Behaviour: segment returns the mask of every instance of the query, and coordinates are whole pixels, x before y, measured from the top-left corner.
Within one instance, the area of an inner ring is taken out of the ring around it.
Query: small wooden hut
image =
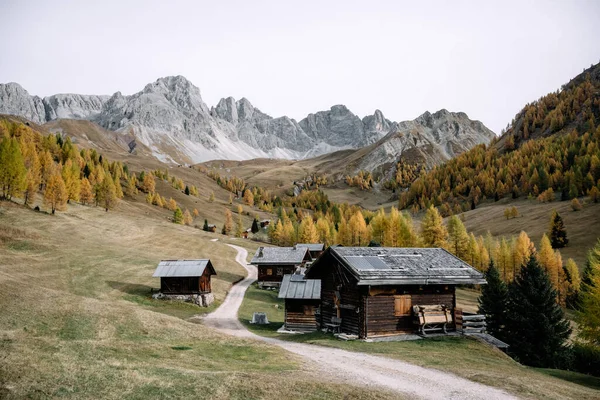
[[[278,297],[285,300],[285,329],[295,331],[304,331],[309,332],[319,330],[319,320],[321,288],[321,281],[313,279],[305,279],[303,275],[299,274],[288,274],[283,277]]]
[[[177,295],[206,294],[211,293],[211,276],[216,274],[214,267],[209,259],[198,259],[194,260],[164,260],[160,262],[152,277],[159,277],[161,284],[160,292],[166,295]]]
[[[453,313],[456,304],[455,287],[462,284],[486,284],[483,274],[445,250],[440,248],[406,248],[330,247],[306,271],[306,279],[321,279],[321,322],[322,326],[338,325],[341,332],[355,335],[364,338],[415,332],[419,327],[415,325],[416,320],[413,306],[438,306],[445,311]]]
[[[308,262],[312,260],[309,252],[307,248],[285,247],[259,247],[250,263],[258,267],[258,282],[259,286],[264,287],[268,286],[273,287],[279,287],[284,275],[289,274],[293,274],[298,269],[304,266]]]

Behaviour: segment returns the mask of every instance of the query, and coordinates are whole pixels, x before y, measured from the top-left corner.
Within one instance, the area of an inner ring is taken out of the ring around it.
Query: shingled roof
[[[298,248],[305,247],[309,249],[309,251],[316,252],[325,250],[324,249],[324,245],[323,243],[313,244],[311,243],[307,244],[301,243],[303,244],[296,244],[297,249]]]
[[[297,274],[288,274],[283,277],[278,297],[285,299],[320,299],[321,291],[321,280],[317,279],[305,279],[303,275]]]
[[[202,276],[207,267],[210,269],[211,275],[217,275],[209,259],[196,259],[194,260],[161,260],[152,277],[197,277]]]
[[[301,264],[307,255],[308,251],[306,247],[301,248],[289,247],[259,247],[250,263],[253,264],[288,264],[297,265]]]
[[[437,284],[486,284],[483,274],[442,248],[393,248],[371,247],[331,247],[327,251],[345,267],[357,280],[359,285],[379,285],[416,284],[420,285]],[[315,271],[328,258],[323,256],[307,270],[306,275],[311,277],[311,271]]]

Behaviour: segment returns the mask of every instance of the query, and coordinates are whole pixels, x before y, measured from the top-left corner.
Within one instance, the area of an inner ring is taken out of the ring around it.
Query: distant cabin
[[[287,247],[259,247],[251,261],[251,265],[256,265],[258,270],[258,284],[262,287],[269,286],[274,287],[278,287],[286,274],[293,274],[298,269],[302,267],[308,262],[313,261],[307,248]]]
[[[208,227],[208,231],[213,232],[213,233],[217,231],[217,226],[213,224],[209,224]]]
[[[278,297],[285,300],[285,329],[295,331],[304,331],[302,332],[316,331],[320,326],[319,321],[321,290],[321,281],[317,279],[305,279],[303,275],[299,274],[290,274],[283,277]]]
[[[486,284],[483,274],[445,250],[437,248],[330,247],[307,270],[305,275],[307,279],[321,279],[321,325],[326,326],[338,324],[341,332],[364,338],[415,332],[413,306],[441,306],[453,312],[456,306],[455,287],[464,284]]]
[[[159,263],[152,277],[160,277],[160,292],[167,295],[178,295],[201,294],[211,293],[211,276],[216,274],[214,267],[209,259],[199,259],[195,260],[164,260]]]
[[[260,227],[263,228],[268,227],[270,224],[270,220],[266,219],[265,220],[261,220],[259,223]]]
[[[323,253],[325,246],[322,242],[318,244],[296,244],[296,247],[299,248],[304,247],[308,248],[310,254],[312,259],[314,260],[320,256]]]

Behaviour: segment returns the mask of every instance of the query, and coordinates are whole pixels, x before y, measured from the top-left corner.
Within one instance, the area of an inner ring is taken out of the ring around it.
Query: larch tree
[[[143,191],[148,193],[155,192],[156,184],[153,174],[149,172],[150,173],[144,173],[143,178],[141,178],[142,184],[141,183],[141,188]]]
[[[85,205],[91,203],[93,199],[92,187],[88,179],[84,177],[81,181],[80,188],[79,199],[81,203]]]
[[[211,192],[209,196],[209,202],[211,202],[211,203],[215,201],[215,198],[214,191],[211,191]]]
[[[579,309],[576,320],[579,326],[579,334],[581,338],[596,346],[600,346],[600,239],[597,244],[589,251],[578,303]]]
[[[448,233],[448,240],[451,252],[459,258],[464,260],[467,259],[469,248],[469,236],[466,229],[464,225],[457,215],[452,215],[448,221],[448,225],[447,229]]]
[[[277,223],[273,224],[269,227],[270,237],[272,243],[280,246],[282,238],[283,234],[283,225],[281,221],[281,219],[278,219]]]
[[[75,201],[79,201],[80,192],[80,188],[81,182],[79,177],[80,175],[80,171],[79,166],[70,159],[68,159],[65,163],[62,170],[62,177],[65,184],[66,189],[68,198],[67,203],[70,203],[71,200]]]
[[[299,227],[299,243],[319,243],[319,235],[316,228],[312,217],[308,215],[304,218],[302,220]]]
[[[575,308],[581,286],[581,278],[578,266],[572,258],[569,258],[566,263],[564,268],[567,282],[566,299],[566,304],[571,308]]]
[[[99,197],[97,200],[99,203],[105,210],[107,212],[111,209],[115,208],[119,200],[116,194],[116,189],[112,178],[110,173],[106,172],[103,180],[100,185],[98,193]]]
[[[241,214],[238,214],[238,217],[236,221],[236,225],[235,236],[239,238],[240,237],[242,237],[244,231],[243,227],[243,223]]]
[[[231,211],[229,209],[225,209],[225,220],[223,230],[225,235],[229,235],[232,231],[233,227],[233,219]]]
[[[562,218],[558,212],[554,211],[551,217],[549,234],[549,238],[553,249],[564,248],[568,243],[567,233]]]
[[[535,252],[535,247],[533,243],[530,239],[526,232],[521,231],[515,242],[513,249],[513,266],[514,264],[513,276],[516,276],[517,271],[523,266],[526,265],[529,259]]]
[[[388,220],[383,209],[379,209],[375,215],[370,222],[369,226],[371,229],[371,233],[372,239],[378,243],[383,244],[384,242],[384,234],[387,228]],[[396,209],[393,206],[392,209]]]
[[[443,219],[436,208],[431,205],[427,210],[421,224],[423,243],[425,247],[447,247],[446,237],[447,239],[447,231],[443,223]]]
[[[346,246],[350,246],[352,242],[352,234],[348,225],[345,218],[342,218],[338,226],[338,229],[336,237],[336,242],[339,244]]]
[[[2,197],[10,200],[12,196],[19,197],[26,187],[26,170],[23,157],[20,148],[19,144],[16,139],[3,138],[0,142],[0,187],[2,190]]]
[[[183,223],[186,225],[191,225],[193,221],[192,215],[191,214],[187,208],[183,214]]]
[[[179,224],[183,224],[183,218],[184,220],[183,213],[179,207],[176,207],[176,208],[173,213],[173,223]]]
[[[546,234],[544,234],[541,240],[540,245],[540,249],[537,258],[539,265],[545,269],[551,282],[555,289],[558,289],[559,285],[559,278],[557,261],[555,252],[552,248],[550,241]]]
[[[509,343],[511,351],[520,363],[534,367],[551,368],[560,367],[561,362],[564,358],[566,347],[566,343],[571,333],[570,323],[565,319],[563,311],[557,301],[557,293],[544,269],[540,267],[534,255],[529,260],[527,266],[521,269],[515,280],[509,287],[509,297],[506,316],[506,332],[505,339]]]
[[[62,178],[59,173],[55,173],[49,177],[48,181],[47,181],[44,193],[44,204],[50,208],[52,214],[55,214],[55,210],[61,211],[65,210],[67,202],[68,197],[64,182]]]
[[[316,227],[319,237],[319,242],[323,243],[327,246],[333,245],[335,238],[335,229],[332,225],[327,218],[322,217],[317,220]]]
[[[504,332],[506,321],[506,309],[508,301],[508,289],[506,284],[501,278],[499,272],[492,260],[485,274],[487,284],[482,286],[480,297],[478,299],[479,308],[478,313],[486,316],[486,328],[489,333],[501,340],[504,340]]]
[[[254,204],[254,196],[252,192],[248,189],[246,189],[243,196],[244,203],[248,205],[249,206],[253,206]]]
[[[177,203],[173,198],[169,198],[168,205],[169,206],[167,206],[169,210],[174,211],[178,206],[177,207]]]
[[[367,227],[365,219],[360,211],[356,211],[350,219],[348,224],[351,235],[351,246],[365,246],[369,244],[370,238],[370,232]]]

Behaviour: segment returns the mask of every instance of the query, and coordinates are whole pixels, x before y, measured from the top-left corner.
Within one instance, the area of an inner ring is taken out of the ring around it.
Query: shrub
[[[579,211],[582,209],[582,205],[581,204],[578,200],[579,199],[575,198],[571,201],[571,207],[573,211]]]

